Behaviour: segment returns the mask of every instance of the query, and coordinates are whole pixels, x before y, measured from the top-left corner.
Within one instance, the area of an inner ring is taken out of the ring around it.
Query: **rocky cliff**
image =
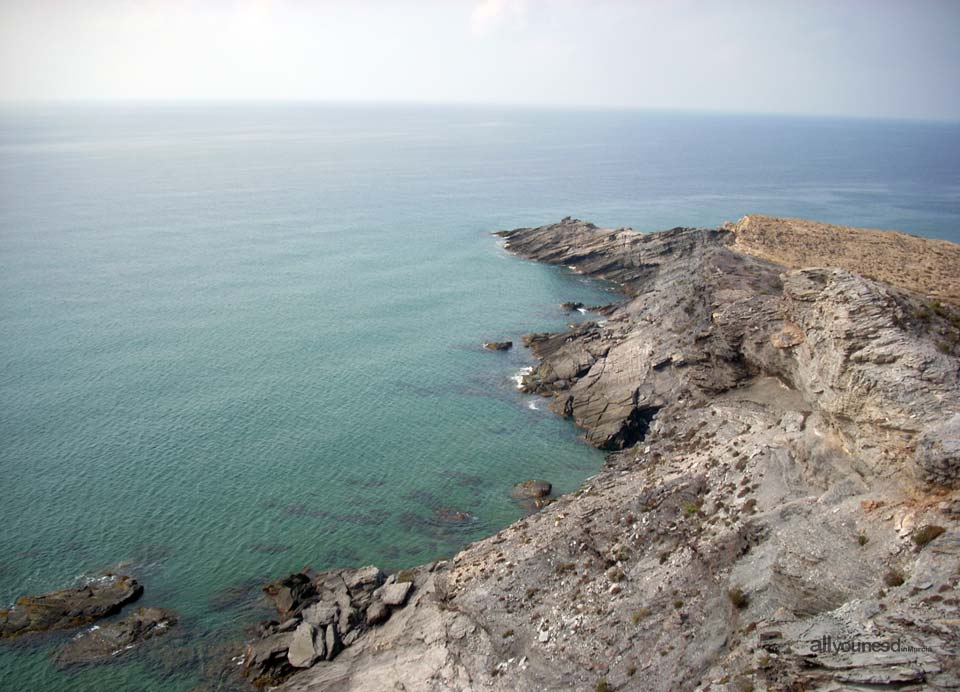
[[[779,259],[775,248],[803,230],[795,221],[739,238],[736,224],[717,230],[679,228],[648,235],[567,219],[556,225],[500,232],[511,252],[621,284],[627,299],[566,333],[527,335],[525,342],[541,359],[522,385],[583,428],[587,441],[610,452],[602,472],[548,506],[446,561],[405,571],[405,600],[370,627],[358,616],[347,648],[286,680],[283,690],[722,690],[959,689],[960,583],[960,312],[930,296],[924,285],[886,266],[867,277],[852,263],[818,262],[816,267]],[[379,602],[359,588],[338,595],[350,612]],[[911,252],[956,252],[955,247],[911,237]],[[289,632],[307,620],[286,622]]]

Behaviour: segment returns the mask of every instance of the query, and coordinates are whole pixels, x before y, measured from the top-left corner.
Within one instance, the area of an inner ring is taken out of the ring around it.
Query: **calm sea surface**
[[[951,124],[652,113],[451,108],[224,105],[210,106],[16,107],[0,113],[0,607],[24,593],[42,593],[108,568],[134,573],[147,587],[143,603],[178,609],[183,618],[167,644],[106,666],[64,673],[52,667],[50,653],[64,637],[35,637],[0,647],[0,690],[183,690],[212,684],[201,675],[220,645],[238,639],[259,614],[254,600],[260,583],[294,569],[371,563],[394,569],[442,557],[521,516],[506,492],[518,480],[542,476],[565,492],[599,469],[602,459],[536,399],[518,394],[511,377],[531,360],[522,348],[503,354],[479,350],[480,342],[562,327],[570,318],[557,307],[565,299],[597,304],[614,299],[607,287],[506,255],[488,231],[554,221],[566,215],[647,231],[679,225],[715,225],[751,212],[799,216],[960,240],[960,126]],[[472,514],[466,525],[449,525],[435,514],[446,507]]]

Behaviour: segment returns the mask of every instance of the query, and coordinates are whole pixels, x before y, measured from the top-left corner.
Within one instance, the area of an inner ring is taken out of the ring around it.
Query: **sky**
[[[0,0],[0,101],[73,100],[257,100],[360,102],[434,102],[642,108],[960,120],[960,0],[293,0]]]

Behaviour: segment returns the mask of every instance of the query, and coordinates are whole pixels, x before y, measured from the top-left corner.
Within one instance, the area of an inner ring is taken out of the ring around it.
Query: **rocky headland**
[[[720,229],[677,228],[649,235],[568,219],[554,225],[500,232],[510,252],[620,284],[627,299],[561,334],[528,334],[523,341],[541,359],[522,386],[581,427],[588,442],[609,452],[604,467],[576,492],[562,497],[450,559],[386,577],[376,567],[292,575],[268,587],[279,613],[248,646],[244,662],[251,680],[286,690],[714,690],[916,690],[960,688],[960,357],[960,247],[892,232],[860,231],[791,219],[752,216]],[[525,491],[549,494],[549,484],[534,482]]]

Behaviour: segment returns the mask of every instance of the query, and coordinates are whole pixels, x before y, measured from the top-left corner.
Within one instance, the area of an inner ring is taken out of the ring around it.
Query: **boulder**
[[[413,586],[411,582],[396,582],[398,583],[387,584],[379,588],[375,593],[376,597],[384,604],[388,606],[402,606],[406,601]]]
[[[289,664],[296,668],[306,668],[311,666],[325,655],[325,642],[317,637],[318,630],[308,622],[302,622],[294,632],[287,654]]]
[[[565,302],[561,304],[561,308],[566,311],[571,312],[576,311],[584,307],[584,304],[581,302],[574,302]]]
[[[101,625],[96,625],[76,636],[56,651],[54,656],[56,663],[60,666],[101,663],[112,660],[132,650],[146,640],[165,634],[178,620],[177,613],[165,609],[149,607],[138,609],[126,618]]]
[[[526,480],[514,486],[511,491],[511,495],[517,499],[535,499],[545,497],[551,493],[552,489],[551,483],[543,480]]]
[[[370,565],[349,572],[344,575],[344,582],[349,590],[353,592],[357,590],[372,590],[379,586],[383,583],[385,576],[381,570],[376,566]]]
[[[16,637],[28,633],[72,628],[82,626],[118,612],[124,604],[134,601],[142,595],[143,587],[132,577],[117,575],[105,575],[80,587],[61,590],[39,596],[26,596],[19,598],[10,610],[0,610],[0,639]]]

